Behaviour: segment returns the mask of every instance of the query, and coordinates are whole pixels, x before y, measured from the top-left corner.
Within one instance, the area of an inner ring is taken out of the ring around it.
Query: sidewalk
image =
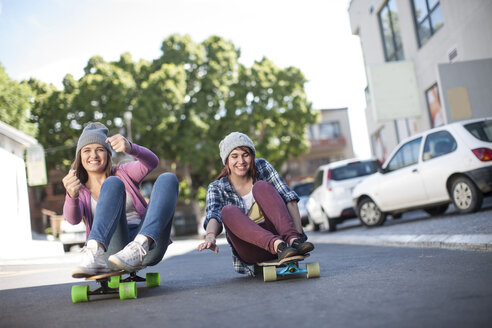
[[[385,246],[423,247],[438,248],[461,249],[488,251],[492,251],[492,234],[383,234],[379,235],[343,234],[320,232],[307,232],[310,241],[314,243],[339,244]],[[55,241],[49,241],[33,240],[32,242],[25,244],[15,252],[0,255],[0,265],[38,264],[43,263],[71,262],[76,263],[78,260],[78,253],[64,253],[62,244]],[[176,240],[169,248],[165,255],[165,258],[184,254],[195,249],[201,240],[198,236],[193,236],[188,239]],[[226,244],[225,237],[218,238],[218,244]]]
[[[15,245],[0,241],[0,265],[9,262],[19,260],[31,260],[46,257],[60,257],[65,255],[63,245],[60,241],[37,240],[32,240],[24,242],[20,242]]]
[[[392,234],[370,235],[357,235],[353,234],[347,235],[335,234],[337,233],[330,234],[326,233],[322,234],[314,234],[308,233],[310,242],[341,244],[368,245],[391,246],[424,247],[440,248],[461,249],[492,251],[492,234]]]

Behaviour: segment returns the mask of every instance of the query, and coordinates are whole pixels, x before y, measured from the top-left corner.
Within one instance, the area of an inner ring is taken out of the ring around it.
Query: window
[[[424,147],[424,151],[423,158],[424,161],[444,155],[456,150],[457,144],[455,140],[451,134],[447,131],[439,131],[429,135],[426,139]]]
[[[417,32],[419,47],[422,47],[443,25],[443,20],[442,13],[439,0],[412,0],[415,21]]]
[[[475,123],[471,123],[464,126],[466,129],[468,131],[475,137],[480,140],[488,142],[492,142],[492,121],[488,120],[483,120],[485,121],[480,121]]]
[[[393,157],[388,164],[387,169],[388,171],[392,171],[418,163],[418,156],[421,142],[422,138],[421,137],[414,140],[410,141],[403,145],[401,147]]]
[[[360,162],[354,162],[337,168],[331,169],[331,176],[332,180],[338,181],[355,178],[372,174],[376,172],[379,165],[377,161],[364,161]]]
[[[338,122],[331,122],[327,123],[321,123],[320,126],[320,137],[321,139],[337,137],[341,135],[340,130],[340,126]]]
[[[310,183],[304,183],[297,185],[292,188],[297,194],[299,196],[309,196],[313,189],[313,183],[309,182]]]
[[[435,84],[425,92],[427,103],[428,108],[430,115],[431,128],[432,128],[444,125],[444,116],[439,97],[438,88],[437,84]]]
[[[323,177],[323,170],[319,170],[316,175],[313,184],[313,190],[322,185]]]
[[[315,125],[311,125],[310,128],[310,138],[313,139],[326,139],[333,138],[341,136],[341,133],[340,126],[339,122],[324,122],[326,123],[322,123]]]
[[[396,5],[396,0],[389,0],[382,9],[379,13],[379,21],[382,34],[385,56],[386,61],[396,61],[404,59],[402,41],[400,34],[400,29]]]

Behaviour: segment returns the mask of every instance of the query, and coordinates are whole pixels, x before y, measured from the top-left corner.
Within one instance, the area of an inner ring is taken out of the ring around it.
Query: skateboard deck
[[[136,282],[141,282],[145,281],[148,287],[159,286],[160,284],[160,277],[159,273],[147,273],[145,278],[138,276],[136,272],[129,272],[120,270],[116,271],[87,277],[84,279],[87,281],[95,280],[100,285],[98,288],[91,290],[89,285],[78,285],[72,286],[71,294],[73,303],[86,302],[90,301],[90,296],[95,295],[119,294],[120,299],[133,299],[137,298],[137,289]],[[124,279],[123,275],[129,275]]]
[[[279,261],[280,260],[273,260],[257,263],[256,265],[263,267],[268,266],[279,266],[286,263],[297,261],[301,261],[310,256],[309,252],[308,254],[302,255],[297,255],[289,257],[287,257]]]
[[[285,277],[291,275],[306,274],[306,279],[317,278],[320,276],[319,262],[306,263],[306,269],[304,269],[299,266],[299,262],[309,257],[309,253],[307,254],[294,256],[285,258],[279,261],[275,260],[257,263],[254,269],[262,267],[263,271],[263,277],[265,282],[276,281],[280,277]]]
[[[118,271],[116,271],[107,273],[90,276],[85,278],[85,280],[98,280],[111,277],[114,276],[120,276],[125,273],[127,273],[126,271],[122,270]]]

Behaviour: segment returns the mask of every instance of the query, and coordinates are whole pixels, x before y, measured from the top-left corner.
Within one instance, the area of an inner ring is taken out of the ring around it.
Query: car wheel
[[[323,212],[323,215],[325,219],[327,227],[327,229],[329,232],[333,232],[336,231],[336,220],[334,219],[330,219],[327,214]]]
[[[315,223],[311,216],[309,214],[308,217],[309,223],[312,227],[312,230],[315,231],[319,231],[320,229],[320,224]]]
[[[362,224],[368,227],[372,227],[381,225],[385,222],[386,218],[386,213],[383,213],[378,207],[373,200],[369,198],[365,198],[358,204],[357,211],[360,220]]]
[[[481,192],[469,178],[463,176],[454,180],[451,189],[451,196],[454,204],[457,210],[462,213],[469,213],[477,211],[482,205],[483,196]]]
[[[434,216],[440,215],[445,213],[449,206],[449,204],[446,204],[442,205],[429,208],[424,209],[424,211],[428,213],[429,215]]]

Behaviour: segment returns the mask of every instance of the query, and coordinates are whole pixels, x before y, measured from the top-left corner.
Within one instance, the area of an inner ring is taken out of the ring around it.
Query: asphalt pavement
[[[357,218],[348,220],[339,225],[337,231],[332,233],[321,231],[316,232],[308,230],[307,234],[312,242],[317,243],[359,245],[422,247],[441,248],[464,249],[488,251],[492,251],[492,196],[484,199],[482,209],[478,212],[464,215],[457,212],[452,204],[443,215],[433,217],[421,210],[406,212],[398,219],[394,219],[390,215],[383,226],[371,228],[363,227]],[[59,262],[67,262],[77,261],[77,255],[63,252],[61,243],[51,240],[34,240],[30,243],[20,244],[14,249],[0,253],[0,266],[19,265],[32,263]],[[188,251],[199,243],[200,236],[188,236],[175,239],[181,242],[182,247],[173,247],[168,250],[167,256],[174,256],[173,252],[179,253]]]
[[[451,207],[444,215],[431,217],[423,211],[408,212],[398,219],[389,218],[382,227],[369,228],[362,226],[357,219],[348,220],[339,226],[337,232],[307,231],[309,238],[317,246],[308,262],[319,262],[321,271],[320,279],[290,279],[273,283],[264,283],[261,277],[251,278],[236,274],[232,268],[230,249],[222,235],[219,239],[220,251],[218,256],[207,250],[201,254],[195,250],[203,237],[199,236],[179,237],[170,245],[163,262],[142,272],[160,272],[162,282],[160,287],[148,288],[142,283],[138,288],[138,300],[122,301],[113,295],[91,297],[91,302],[72,304],[69,293],[73,285],[85,282],[71,277],[71,271],[80,260],[80,253],[74,249],[69,253],[49,252],[56,244],[33,249],[28,246],[15,254],[16,248],[9,248],[10,258],[0,258],[0,327],[101,327],[105,326],[132,327],[140,325],[153,325],[175,327],[282,327],[286,326],[307,327],[436,327],[486,327],[492,318],[490,307],[492,300],[491,267],[492,231],[492,202],[488,199],[480,212],[465,215],[459,214]],[[52,241],[35,241],[34,245],[41,243],[57,243]],[[98,284],[90,282],[91,288]]]
[[[306,262],[319,262],[321,277],[314,279],[300,277],[265,283],[261,276],[253,278],[235,273],[232,267],[230,247],[221,244],[218,256],[209,251],[201,253],[194,250],[168,258],[162,262],[141,272],[160,272],[162,284],[158,287],[146,287],[144,283],[138,283],[138,298],[133,300],[120,300],[117,295],[91,296],[90,302],[73,304],[70,295],[71,286],[84,284],[96,289],[97,283],[80,280],[76,282],[40,284],[43,280],[56,275],[68,277],[72,266],[68,263],[10,266],[6,276],[0,279],[0,327],[137,327],[142,326],[175,327],[287,327],[443,327],[490,327],[492,296],[492,252],[429,248],[341,245],[317,243],[316,249]],[[169,249],[170,253],[196,246],[197,240],[177,240]],[[6,281],[14,283],[22,279],[38,283],[31,287],[3,288]]]

